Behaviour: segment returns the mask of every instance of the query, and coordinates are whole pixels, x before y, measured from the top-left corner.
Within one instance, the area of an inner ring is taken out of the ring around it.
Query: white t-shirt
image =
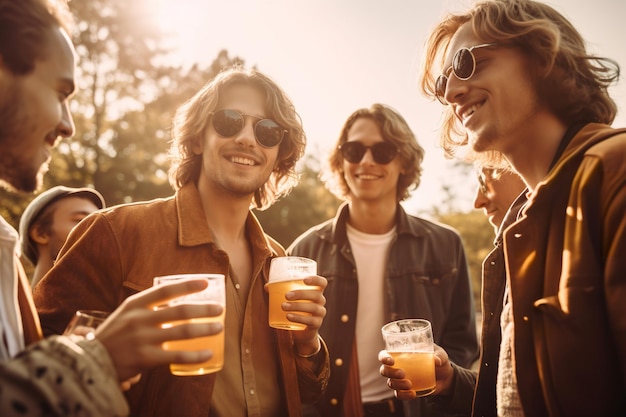
[[[384,278],[389,248],[396,234],[396,227],[384,234],[372,234],[362,233],[347,224],[347,234],[356,264],[359,288],[356,327],[356,338],[358,357],[358,361],[363,402],[377,401],[390,398],[391,394],[385,379],[380,374],[380,364],[377,358],[379,351],[385,348],[380,328],[385,324],[384,309]]]
[[[16,262],[18,262],[16,254],[18,246],[18,235],[14,228],[11,226],[0,216],[0,359],[9,359],[24,349],[24,341],[20,310],[19,309],[17,293],[18,292],[17,267]]]

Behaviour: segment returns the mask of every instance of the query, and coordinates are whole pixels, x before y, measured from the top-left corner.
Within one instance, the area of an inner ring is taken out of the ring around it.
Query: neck
[[[555,156],[560,143],[568,127],[554,116],[550,114],[542,114],[534,121],[529,125],[533,126],[529,131],[525,131],[510,149],[503,152],[505,157],[514,169],[523,179],[530,190],[533,190],[536,186],[546,175],[550,168],[550,164]]]
[[[395,226],[395,218],[397,210],[397,204],[389,204],[388,202],[373,204],[355,200],[349,203],[349,215],[348,224],[361,232],[371,234],[383,234],[390,231]]]
[[[210,187],[201,176],[198,187],[207,223],[213,234],[213,238],[222,244],[231,243],[245,237],[245,224],[249,211],[252,196],[240,196],[225,192],[217,192],[214,187]]]

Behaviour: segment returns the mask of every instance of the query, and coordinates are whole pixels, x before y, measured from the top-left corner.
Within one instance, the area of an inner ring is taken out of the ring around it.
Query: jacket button
[[[431,282],[432,284],[437,285],[438,285],[440,281],[439,279],[435,278],[436,279],[432,279]]]
[[[338,400],[336,398],[332,398],[330,401],[331,405],[336,406],[338,404]]]
[[[343,314],[340,319],[342,321],[340,322],[347,323],[349,320],[349,316],[347,314]]]
[[[334,363],[335,363],[335,365],[339,367],[343,365],[343,360],[341,358],[337,358]]]

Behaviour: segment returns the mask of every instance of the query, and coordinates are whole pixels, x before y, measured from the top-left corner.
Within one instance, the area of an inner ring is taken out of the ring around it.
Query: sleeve
[[[320,336],[319,338],[321,346],[320,352],[310,357],[303,357],[296,354],[296,366],[300,390],[300,395],[303,403],[310,404],[318,400],[326,389],[330,376],[330,364],[329,353],[326,344]]]
[[[460,237],[456,234],[457,260],[457,275],[450,303],[450,310],[446,322],[445,330],[439,343],[446,351],[453,362],[468,369],[478,357],[479,349],[476,325],[475,310],[470,275],[465,253]]]
[[[14,358],[0,363],[0,413],[3,417],[64,416],[88,416],[99,417],[128,416],[129,410],[119,384],[116,372],[105,348],[96,340],[75,342],[69,338],[61,336],[55,336],[33,344]]]
[[[450,394],[443,396],[430,396],[425,399],[427,408],[435,414],[461,416],[470,416],[472,413],[473,398],[477,375],[475,371],[463,368],[453,364],[454,372],[454,380]]]
[[[121,265],[120,246],[106,218],[98,212],[82,220],[71,233],[55,265],[33,290],[33,297],[40,319],[44,335],[61,334],[76,311],[80,309],[99,310],[110,312],[115,310],[124,296],[121,292],[123,274]]]

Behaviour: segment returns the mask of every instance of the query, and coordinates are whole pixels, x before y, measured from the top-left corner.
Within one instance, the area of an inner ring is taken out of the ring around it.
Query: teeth
[[[232,157],[231,160],[231,162],[239,164],[247,165],[251,166],[255,165],[254,161],[248,158],[240,157]]]
[[[467,111],[463,114],[463,118],[467,118],[471,116],[480,106],[477,104],[476,104],[467,109]]]
[[[359,175],[360,180],[361,179],[370,180],[377,179],[377,176],[373,175],[372,175],[363,174]]]

